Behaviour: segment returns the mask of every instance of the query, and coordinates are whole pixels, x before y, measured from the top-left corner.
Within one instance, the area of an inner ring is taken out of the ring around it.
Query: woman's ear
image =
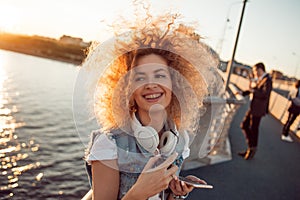
[[[133,97],[131,97],[129,101],[129,111],[135,113],[137,110],[137,105]]]

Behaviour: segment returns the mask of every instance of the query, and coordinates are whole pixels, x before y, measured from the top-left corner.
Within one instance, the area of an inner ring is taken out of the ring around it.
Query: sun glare
[[[0,32],[15,32],[17,31],[20,19],[20,15],[17,8],[14,7],[9,5],[0,5]]]

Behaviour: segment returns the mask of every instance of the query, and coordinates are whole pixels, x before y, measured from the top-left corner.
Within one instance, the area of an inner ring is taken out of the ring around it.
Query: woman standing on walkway
[[[206,83],[216,86],[223,87],[217,83],[214,69],[217,64],[206,46],[188,34],[193,30],[174,23],[178,15],[171,16],[163,16],[153,19],[149,16],[129,32],[118,36],[113,42],[113,48],[106,52],[100,47],[92,51],[83,67],[98,67],[105,62],[105,59],[114,58],[107,63],[107,68],[101,72],[94,89],[94,114],[102,129],[93,132],[91,139],[91,145],[88,151],[86,159],[91,166],[93,195],[93,199],[169,199],[184,199],[194,188],[177,179],[184,159],[189,156],[189,145],[191,141],[191,136],[197,132],[199,123],[199,117],[202,110],[204,97],[210,92]],[[193,176],[187,176],[187,178],[205,184],[203,180]],[[108,56],[111,52],[115,56]]]

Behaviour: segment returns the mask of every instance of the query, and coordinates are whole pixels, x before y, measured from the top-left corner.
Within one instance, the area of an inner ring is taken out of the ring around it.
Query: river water
[[[89,189],[88,181],[85,172],[82,158],[83,158],[85,146],[85,138],[79,137],[73,118],[72,105],[72,100],[73,90],[79,68],[73,65],[16,53],[0,50],[0,158],[1,162],[0,169],[0,199],[14,199],[18,200],[25,199],[80,199]],[[81,128],[82,131],[90,132],[88,128],[85,130]]]

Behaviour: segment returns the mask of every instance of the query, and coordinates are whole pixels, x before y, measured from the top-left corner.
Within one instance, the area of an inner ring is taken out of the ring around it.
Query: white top
[[[110,160],[117,159],[117,147],[115,139],[110,139],[107,134],[100,134],[95,137],[94,142],[88,155],[87,160],[88,162],[98,160]]]
[[[90,163],[91,161],[100,160],[111,160],[116,159],[118,158],[117,151],[117,147],[115,139],[111,138],[109,135],[105,134],[98,134],[95,139],[89,154],[87,157],[87,161]],[[182,152],[183,159],[187,158],[190,154],[190,150],[188,146],[188,142],[185,143],[187,143],[184,147],[183,154]]]

